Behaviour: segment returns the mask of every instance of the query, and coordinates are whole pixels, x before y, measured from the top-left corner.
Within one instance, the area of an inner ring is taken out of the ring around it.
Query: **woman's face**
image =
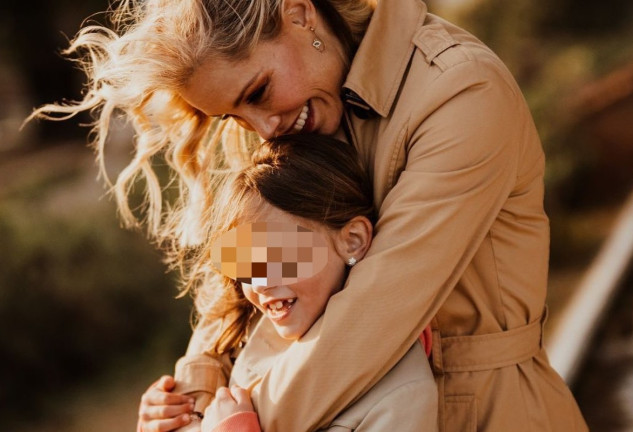
[[[325,228],[314,227],[314,222],[311,227],[315,234],[324,236],[328,248],[327,261],[322,270],[310,277],[288,285],[281,285],[265,286],[253,284],[242,283],[242,288],[246,298],[262,312],[273,324],[279,335],[285,339],[296,340],[303,336],[323,313],[330,297],[342,288],[346,274],[344,261],[338,254],[334,245],[334,239],[335,233]],[[298,223],[304,227],[308,224],[268,204],[264,204],[258,213],[258,220],[272,221],[290,225]]]
[[[260,42],[249,56],[241,60],[232,60],[211,55],[197,67],[181,92],[181,96],[192,106],[210,116],[231,116],[245,128],[255,131],[265,139],[284,134],[295,133],[315,133],[331,135],[338,130],[343,110],[340,94],[346,70],[343,49],[335,36],[329,34],[325,26],[315,31],[326,46],[323,52],[318,51],[311,45],[315,34],[303,25],[285,19],[280,35],[272,40]]]

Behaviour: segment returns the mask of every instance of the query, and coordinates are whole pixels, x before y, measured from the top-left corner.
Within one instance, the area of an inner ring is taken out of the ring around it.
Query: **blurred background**
[[[3,431],[133,431],[141,393],[155,378],[172,371],[175,360],[183,353],[190,333],[190,298],[177,299],[176,277],[166,271],[159,254],[141,233],[121,229],[115,207],[98,177],[92,151],[87,146],[89,117],[62,122],[34,122],[19,130],[22,121],[35,106],[54,101],[78,99],[84,76],[60,55],[85,18],[108,8],[106,0],[34,0],[30,1],[4,0],[0,5],[0,425]],[[553,0],[543,3],[526,0],[429,0],[429,10],[462,25],[492,47],[513,71],[530,105],[547,154],[547,209],[552,225],[549,328],[554,328],[610,235],[633,186],[633,3],[627,0],[605,0],[599,4],[585,0]],[[633,407],[633,285],[630,274],[623,271],[607,315],[611,320],[595,322],[600,331],[586,343],[591,346],[572,387],[593,431],[633,431],[633,413],[621,407]],[[131,134],[122,123],[112,136],[107,153],[108,172],[114,177],[131,155]],[[103,14],[92,18],[104,23]],[[607,339],[606,348],[598,343]]]

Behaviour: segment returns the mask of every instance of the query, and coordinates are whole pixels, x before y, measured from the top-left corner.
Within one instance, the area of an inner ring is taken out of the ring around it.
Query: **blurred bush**
[[[190,333],[188,299],[174,300],[176,293],[174,277],[166,274],[158,254],[141,235],[120,229],[112,214],[84,214],[84,218],[65,219],[41,212],[26,201],[12,201],[0,205],[0,336],[0,416],[24,415],[26,406],[30,417],[42,414],[46,399],[55,398],[59,392],[99,374],[124,360],[135,362],[133,357],[157,344],[174,353],[183,353]]]

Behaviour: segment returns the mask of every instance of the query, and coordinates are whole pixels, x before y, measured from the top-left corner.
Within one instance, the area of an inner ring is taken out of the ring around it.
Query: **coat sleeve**
[[[174,377],[176,382],[175,392],[192,396],[196,399],[194,411],[202,413],[213,399],[216,389],[222,386],[227,386],[232,368],[232,362],[228,355],[217,357],[212,356],[208,352],[220,329],[220,322],[201,319],[191,339],[186,355],[179,359],[176,364]]]
[[[428,106],[411,115],[406,147],[407,157],[406,166],[381,206],[374,240],[368,254],[350,273],[345,288],[330,299],[321,324],[288,350],[263,379],[257,402],[262,427],[267,432],[294,432],[314,430],[327,425],[335,415],[367,391],[401,358],[431,320],[456,284],[501,210],[515,183],[522,137],[531,119],[525,110],[523,97],[496,71],[467,62],[445,71],[418,97]]]

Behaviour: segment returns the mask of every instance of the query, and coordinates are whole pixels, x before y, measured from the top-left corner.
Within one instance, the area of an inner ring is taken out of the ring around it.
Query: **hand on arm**
[[[194,399],[190,397],[172,392],[175,386],[175,381],[173,377],[169,376],[163,376],[149,387],[142,397],[139,409],[139,419],[137,425],[137,432],[165,432],[174,430],[189,424],[191,420],[191,415],[194,405]]]
[[[247,390],[236,386],[230,388],[222,387],[217,390],[215,398],[205,411],[204,418],[202,422],[202,432],[221,432],[226,431],[257,432],[261,431],[249,394]]]

